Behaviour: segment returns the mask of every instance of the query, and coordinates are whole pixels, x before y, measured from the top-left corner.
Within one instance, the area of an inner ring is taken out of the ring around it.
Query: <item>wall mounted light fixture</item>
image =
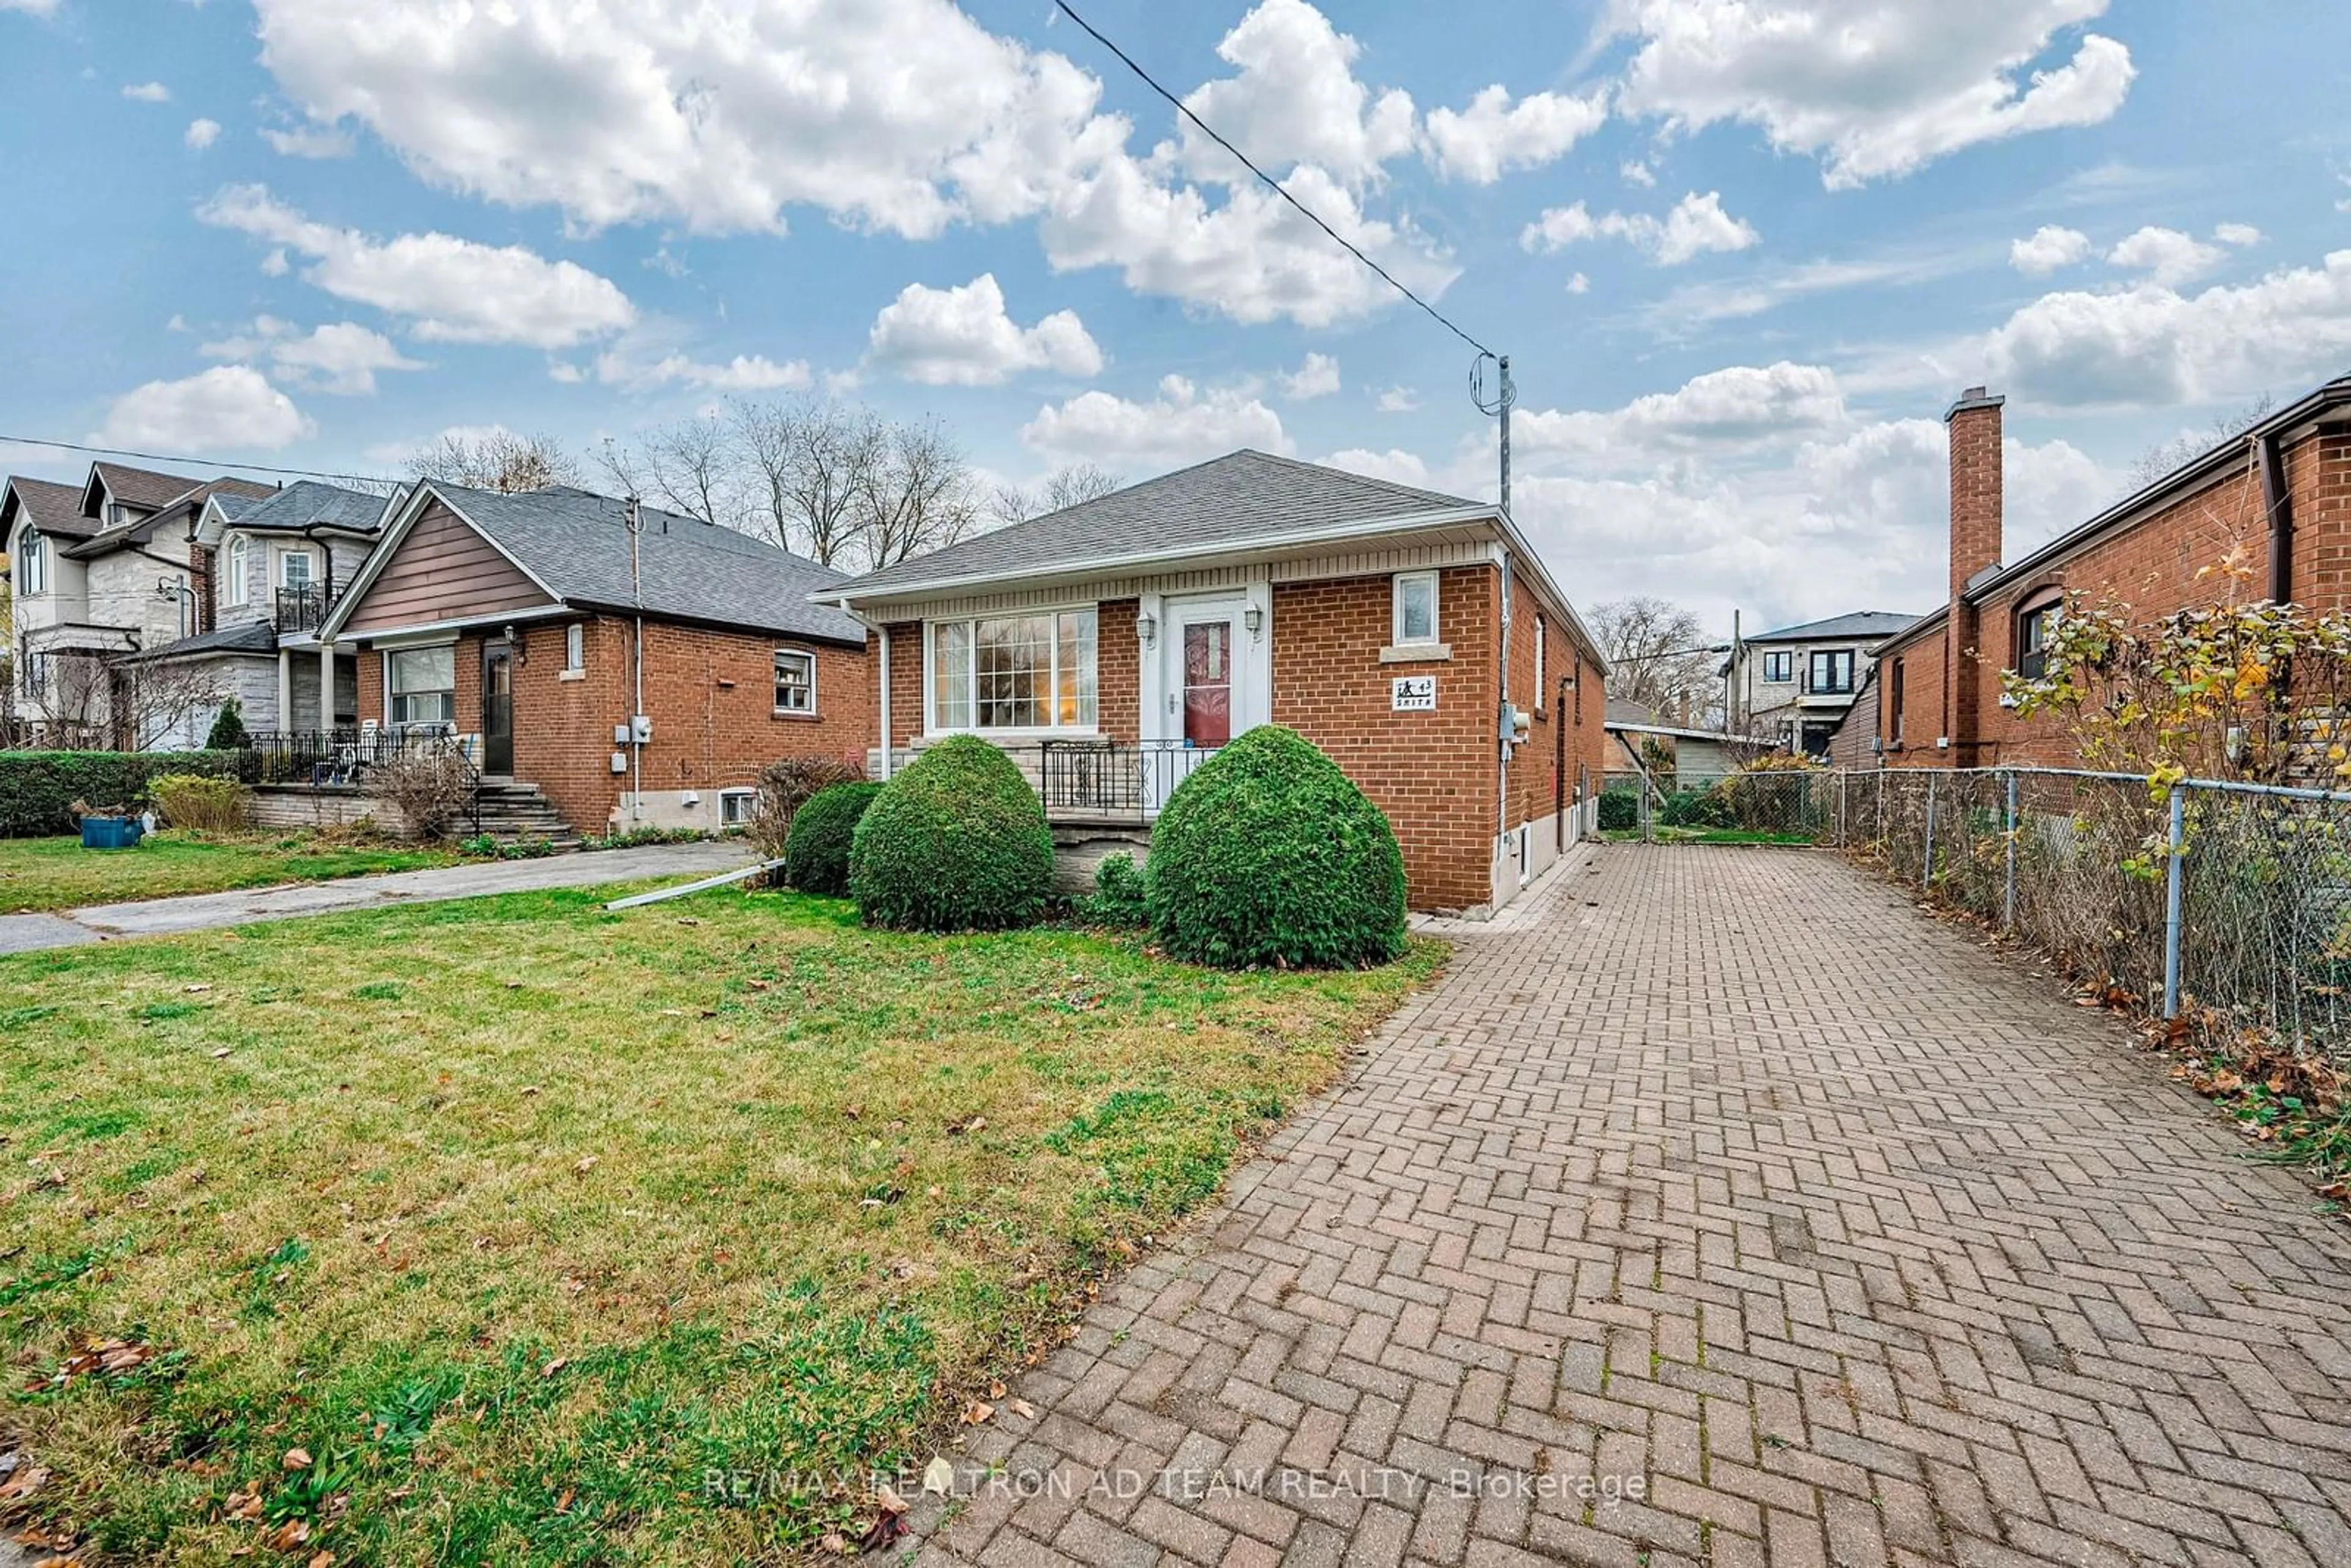
[[[1264,613],[1260,607],[1253,604],[1246,608],[1244,614],[1244,620],[1247,630],[1254,640],[1260,634]]]
[[[1138,638],[1144,647],[1149,648],[1155,645],[1157,624],[1156,618],[1146,611],[1138,612],[1135,624]]]

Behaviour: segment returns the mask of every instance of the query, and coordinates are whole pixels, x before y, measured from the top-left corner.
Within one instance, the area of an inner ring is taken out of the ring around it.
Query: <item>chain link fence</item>
[[[2190,1011],[2210,1027],[2265,1030],[2297,1051],[2317,1051],[2351,1066],[2351,793],[2190,779],[2167,789],[2137,776],[2022,768],[1980,769],[1894,768],[1844,772],[1804,768],[1699,776],[1662,768],[1604,775],[1600,820],[1606,836],[1656,842],[1808,844],[1840,849],[1909,885],[2036,945],[2075,977],[2168,1019]]]
[[[1842,775],[1836,842],[1903,881],[2034,943],[2074,976],[2168,1019],[2192,1009],[2219,1028],[2263,1030],[2294,1048],[2351,1061],[2351,795],[2192,779],[2166,789],[2135,776],[2019,768],[1975,770],[1891,769]]]

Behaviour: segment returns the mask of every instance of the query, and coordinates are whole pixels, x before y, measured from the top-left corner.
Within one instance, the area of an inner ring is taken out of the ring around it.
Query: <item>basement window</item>
[[[750,789],[731,789],[721,791],[719,796],[720,823],[723,827],[748,826],[757,813],[757,790]]]

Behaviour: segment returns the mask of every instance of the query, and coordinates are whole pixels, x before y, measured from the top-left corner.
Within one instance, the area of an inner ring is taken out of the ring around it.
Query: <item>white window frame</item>
[[[47,592],[47,540],[35,529],[28,528],[20,536],[22,543],[15,562],[16,587],[20,596],[27,598],[40,597]]]
[[[748,788],[731,788],[719,790],[718,823],[722,827],[748,826],[756,817],[758,790]]]
[[[923,640],[924,716],[927,735],[969,734],[986,737],[1094,735],[1101,734],[1101,604],[1097,601],[1081,601],[971,616],[954,616],[925,621]],[[1050,684],[1044,705],[1052,721],[1041,726],[982,727],[977,724],[977,624],[989,620],[1020,620],[1045,617],[1054,622],[1046,669]],[[1094,720],[1063,725],[1060,721],[1061,616],[1086,613],[1094,615]],[[965,629],[969,662],[967,698],[972,723],[952,726],[944,723],[938,710],[936,655],[938,627],[960,623]]]
[[[1391,642],[1395,647],[1424,647],[1440,645],[1443,642],[1441,621],[1441,574],[1434,570],[1395,573],[1392,580],[1392,612]],[[1405,632],[1405,607],[1407,588],[1426,585],[1429,598],[1429,627],[1426,636],[1408,637]]]
[[[414,727],[435,727],[455,733],[456,727],[456,643],[422,643],[385,650],[382,660],[383,709],[386,726],[395,730]],[[445,719],[404,719],[396,716],[395,705],[401,695],[412,695],[423,694],[395,694],[392,684],[394,662],[402,654],[437,651],[447,650],[451,662],[451,685],[446,688],[428,688],[434,691],[447,690],[450,697],[450,716]]]
[[[250,542],[247,535],[239,534],[232,536],[222,553],[225,576],[223,603],[231,606],[245,606],[249,601],[249,559]]]
[[[302,587],[313,586],[319,581],[319,566],[314,550],[300,548],[280,549],[277,553],[274,584],[278,591],[287,591],[298,586],[289,580],[287,570],[292,561],[299,558],[305,564],[306,573]]]
[[[785,706],[780,699],[780,681],[776,682],[774,712],[779,716],[796,717],[813,717],[817,716],[819,697],[818,685],[819,662],[815,651],[801,648],[779,647],[774,650],[774,664],[778,667],[787,660],[801,661],[805,664],[807,698],[806,706]]]
[[[580,622],[573,622],[565,626],[565,663],[563,673],[569,675],[585,672],[585,623]]]
[[[1534,654],[1534,707],[1539,713],[1548,707],[1547,655],[1547,622],[1544,616],[1538,612],[1535,622]]]

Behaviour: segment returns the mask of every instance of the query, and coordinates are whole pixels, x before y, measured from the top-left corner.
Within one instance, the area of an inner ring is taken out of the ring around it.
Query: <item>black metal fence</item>
[[[1122,742],[1071,739],[1043,741],[1039,746],[1038,786],[1048,812],[1141,821],[1155,816],[1186,778],[1217,749],[1181,741]]]
[[[481,769],[464,737],[423,728],[377,728],[253,732],[244,747],[250,760],[245,775],[256,784],[315,788],[348,788],[362,791],[389,784],[388,771],[399,763],[417,764],[444,774],[442,794],[463,797],[457,818],[471,832],[480,831]]]

